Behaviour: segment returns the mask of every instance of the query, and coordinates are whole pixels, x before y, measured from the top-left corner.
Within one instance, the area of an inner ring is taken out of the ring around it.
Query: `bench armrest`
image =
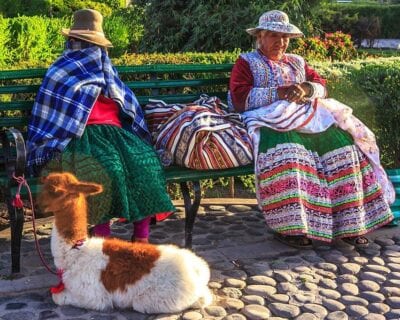
[[[14,173],[16,177],[17,176],[21,176],[25,173],[26,159],[26,151],[24,138],[22,134],[19,130],[14,128],[10,128],[2,132],[2,142],[4,155],[5,169],[9,178],[12,178]]]

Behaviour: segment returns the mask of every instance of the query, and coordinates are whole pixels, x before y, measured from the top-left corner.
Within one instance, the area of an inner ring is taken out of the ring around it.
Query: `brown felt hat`
[[[61,32],[65,37],[71,37],[79,39],[105,47],[112,47],[112,43],[105,37],[102,26],[103,21],[103,17],[100,12],[90,9],[80,9],[82,10],[75,11],[73,15],[73,26],[69,29],[62,29]]]

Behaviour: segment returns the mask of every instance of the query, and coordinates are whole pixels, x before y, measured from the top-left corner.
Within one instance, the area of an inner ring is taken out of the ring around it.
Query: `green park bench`
[[[19,209],[12,206],[12,200],[17,192],[18,183],[14,176],[18,177],[23,175],[25,171],[25,140],[27,125],[34,98],[47,69],[27,69],[23,70],[0,71],[0,125],[2,136],[0,151],[0,189],[9,212],[11,231],[11,249],[12,269],[13,273],[20,271],[20,257],[21,243],[24,219],[24,209]],[[122,79],[134,92],[142,106],[146,105],[150,99],[156,99],[163,100],[168,103],[188,103],[198,99],[201,94],[205,93],[211,96],[217,96],[225,100],[232,64],[219,64],[207,65],[203,64],[165,65],[128,66],[119,66],[117,69]],[[253,174],[253,165],[223,170],[206,170],[202,171],[173,166],[165,168],[167,183],[179,183],[185,207],[185,247],[192,248],[192,231],[201,199],[200,181],[204,179],[214,179],[222,177],[232,177]],[[392,208],[400,217],[400,169],[388,170],[390,178],[396,185],[397,199]],[[32,178],[26,177],[27,181],[34,198],[40,190],[40,182],[38,178]],[[28,195],[26,187],[21,189],[21,196],[26,200]]]

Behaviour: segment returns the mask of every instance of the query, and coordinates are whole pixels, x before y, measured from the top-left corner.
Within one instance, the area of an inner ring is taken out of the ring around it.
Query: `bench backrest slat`
[[[0,112],[3,111],[24,111],[26,112],[31,110],[32,109],[33,101],[21,101],[1,102],[0,100]]]
[[[128,87],[134,91],[136,89],[145,89],[168,88],[175,88],[188,87],[193,88],[206,86],[227,85],[229,82],[229,78],[215,78],[213,79],[195,79],[173,80],[165,80],[143,81],[127,81],[126,84]],[[0,87],[0,95],[3,94],[31,93],[36,94],[39,89],[40,85],[12,85],[4,87]]]
[[[229,78],[216,78],[212,79],[194,79],[172,80],[166,80],[144,81],[127,81],[126,84],[133,90],[138,89],[142,89],[167,88],[171,88],[190,87],[190,88],[206,86],[225,85],[229,83]]]
[[[0,127],[15,127],[20,128],[27,125],[28,124],[28,120],[27,117],[3,117],[1,118],[0,119]]]
[[[33,69],[13,70],[4,70],[0,71],[0,81],[5,80],[29,79],[32,79],[43,78],[45,74],[47,69],[43,68],[36,68],[38,69]]]
[[[8,94],[27,93],[36,93],[38,90],[40,86],[41,85],[9,85],[11,86],[0,87],[0,94]]]
[[[152,65],[130,66],[116,66],[117,71],[121,75],[128,73],[140,74],[163,73],[171,73],[175,74],[184,73],[200,73],[209,72],[213,73],[220,72],[230,72],[232,68],[232,64],[208,64],[210,65],[202,64],[184,64],[180,65],[168,64],[160,64],[158,65]]]

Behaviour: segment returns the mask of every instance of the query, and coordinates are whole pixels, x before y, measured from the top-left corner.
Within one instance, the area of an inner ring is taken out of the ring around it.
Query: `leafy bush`
[[[53,58],[55,54],[60,50],[56,47],[62,38],[61,34],[54,38],[53,30],[49,24],[50,20],[42,17],[31,17],[21,16],[16,19],[9,19],[9,40],[6,47],[10,50],[11,56],[11,62],[15,63],[19,61],[48,61]],[[57,19],[53,22],[59,25]],[[58,33],[59,35],[60,30],[59,28]]]
[[[343,61],[350,60],[357,56],[357,53],[351,40],[351,36],[343,33],[339,31],[334,33],[326,33],[322,38],[318,37],[304,38],[297,39],[294,45],[292,52],[303,56],[306,60],[315,61],[328,59],[332,61]]]
[[[326,46],[328,52],[328,56],[331,60],[335,61],[345,61],[354,58],[357,54],[350,36],[339,31],[334,33],[326,33],[324,36],[324,42]]]
[[[44,66],[50,63],[60,55],[64,48],[65,37],[60,34],[61,29],[69,27],[72,23],[72,16],[69,15],[63,18],[50,18],[42,16],[21,16],[13,18],[4,18],[0,16],[0,68],[16,65],[23,63],[27,66],[37,64]],[[123,9],[117,10],[112,16],[104,18],[104,31],[114,46],[110,51],[110,57],[117,56],[130,51],[136,49],[143,33],[143,26],[141,22],[143,11],[142,7],[133,6],[128,9]]]
[[[118,58],[114,58],[113,61],[116,65],[136,65],[159,64],[182,64],[191,63],[208,64],[229,63],[233,63],[238,57],[240,53],[238,49],[232,52],[227,51],[214,53],[189,52],[187,53],[171,53],[167,54],[157,53],[131,54],[126,54]]]
[[[7,44],[10,39],[10,36],[8,26],[8,20],[3,18],[4,17],[0,16],[0,66],[2,65],[6,65],[7,61],[9,61],[10,57],[10,52],[7,48]]]
[[[146,7],[144,23],[145,34],[140,49],[143,52],[189,52],[193,51],[206,52],[213,52],[221,50],[233,50],[237,48],[248,51],[252,46],[253,38],[245,32],[245,29],[256,25],[261,14],[272,9],[281,9],[288,13],[292,22],[298,25],[306,31],[313,26],[313,10],[320,6],[320,1],[312,0],[293,0],[287,1],[273,0],[244,0],[230,1],[220,0],[215,1],[197,0],[190,0],[186,1],[178,0],[138,0],[134,2]]]
[[[315,36],[317,37],[303,38],[296,39],[293,45],[294,49],[290,50],[291,52],[299,55],[303,57],[309,61],[322,61],[327,59],[328,55],[328,51],[324,42],[319,36]]]
[[[88,0],[68,0],[70,1],[65,1],[63,14],[66,15],[72,16],[73,12],[77,10],[84,9],[84,8],[93,9],[98,11],[105,17],[107,17],[111,15],[113,11],[111,7],[102,1]],[[59,12],[62,13],[62,11]]]
[[[400,15],[400,5],[390,5],[368,4],[359,5],[353,4],[348,4],[344,5],[335,5],[323,6],[316,14],[315,20],[318,19],[321,23],[321,28],[326,32],[334,32],[340,30],[345,33],[351,34],[354,39],[359,42],[362,39],[367,39],[371,37],[371,33],[375,35],[375,37],[388,39],[400,37],[400,31],[398,27],[398,18]]]
[[[113,11],[125,6],[125,0],[0,0],[0,15],[7,17],[16,17],[22,14],[26,16],[40,16],[57,17],[72,16],[73,11],[84,8],[89,8],[98,10],[105,16],[110,16]]]
[[[134,5],[132,5],[125,9],[121,9],[113,12],[111,16],[105,19],[104,24],[104,32],[112,42],[114,47],[110,49],[110,55],[116,57],[128,52],[136,52],[140,41],[142,39],[144,31],[142,22],[144,14],[144,8]]]
[[[377,61],[366,64],[357,72],[357,77],[360,84],[373,101],[376,107],[376,112],[375,116],[377,124],[377,136],[384,160],[388,166],[397,168],[400,167],[400,133],[399,129],[400,119],[400,68],[398,59],[384,63]]]

